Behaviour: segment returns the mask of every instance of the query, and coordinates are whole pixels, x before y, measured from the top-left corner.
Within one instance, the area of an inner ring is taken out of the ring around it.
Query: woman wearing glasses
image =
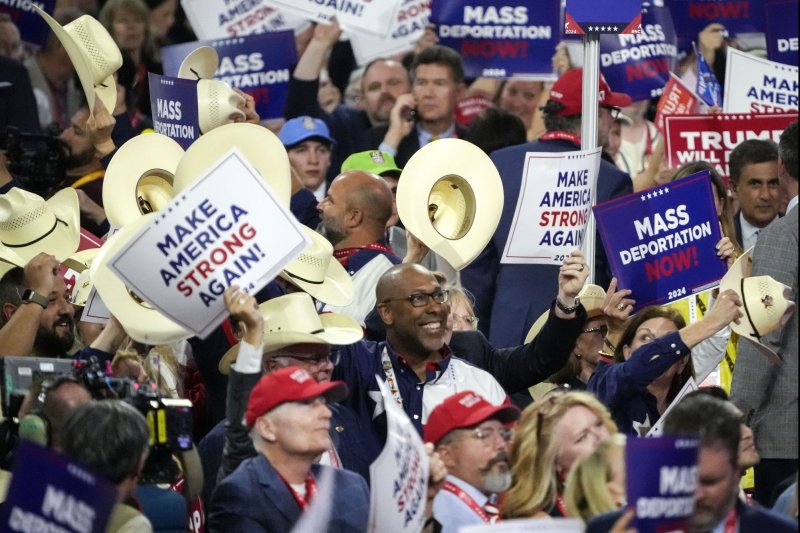
[[[502,503],[502,517],[507,518],[542,517],[547,515],[557,517],[567,516],[563,497],[565,481],[573,465],[596,449],[600,443],[616,432],[617,428],[606,408],[591,394],[561,388],[550,392],[544,399],[534,403],[524,410],[515,431],[511,449],[512,471],[513,482]]]

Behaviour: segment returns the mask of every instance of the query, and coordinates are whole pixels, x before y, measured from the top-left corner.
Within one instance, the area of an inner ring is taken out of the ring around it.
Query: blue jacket
[[[518,200],[525,156],[525,152],[567,152],[579,149],[573,143],[563,140],[548,140],[509,147],[493,152],[491,157],[501,176],[504,189],[504,206],[500,221],[493,237],[482,254],[470,265],[461,271],[461,282],[475,297],[477,304],[476,313],[491,344],[499,348],[520,345],[534,321],[547,309],[557,291],[558,266],[546,265],[500,264],[500,256],[504,249]],[[597,190],[597,204],[632,193],[632,183],[629,176],[606,161],[601,161]],[[611,279],[605,256],[598,235],[595,261],[595,283],[606,288]]]
[[[276,471],[262,454],[245,461],[229,476],[218,484],[213,494],[208,514],[208,531],[224,533],[281,533],[290,531],[302,513],[300,506]],[[363,478],[355,473],[340,469],[333,469],[334,487],[328,533],[361,533],[367,530],[370,501],[369,491]],[[311,469],[313,475],[317,480],[322,470],[330,467],[313,465]]]

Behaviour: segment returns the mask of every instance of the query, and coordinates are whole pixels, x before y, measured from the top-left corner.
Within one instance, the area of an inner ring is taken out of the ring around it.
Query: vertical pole
[[[598,112],[599,76],[599,34],[585,34],[584,39],[584,53],[582,87],[582,113],[581,136],[581,149],[586,150],[598,147]],[[589,218],[583,244],[583,253],[590,267],[587,283],[593,283],[595,276],[595,260],[596,234],[594,217],[590,209]],[[594,186],[595,193],[592,198],[592,206],[596,201],[597,182]]]

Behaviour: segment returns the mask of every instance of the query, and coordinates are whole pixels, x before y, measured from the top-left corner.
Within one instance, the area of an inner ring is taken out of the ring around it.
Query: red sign
[[[663,134],[665,125],[664,122],[667,115],[684,115],[696,113],[698,102],[698,97],[677,77],[671,73],[669,79],[658,102],[655,119],[655,125]]]
[[[668,115],[665,119],[665,132],[667,165],[672,168],[677,168],[687,162],[704,161],[712,164],[727,182],[728,176],[728,161],[731,151],[742,141],[752,139],[768,139],[777,143],[782,132],[790,123],[798,119],[798,113],[790,114],[728,114],[706,115]]]

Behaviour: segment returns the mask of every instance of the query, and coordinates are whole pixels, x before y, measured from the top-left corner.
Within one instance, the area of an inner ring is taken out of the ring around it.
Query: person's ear
[[[255,428],[259,435],[267,442],[274,443],[277,439],[274,422],[268,417],[263,415],[256,420]]]
[[[622,349],[624,358],[626,360],[628,360],[631,354],[631,350],[629,345],[623,345]]]
[[[388,326],[393,324],[393,313],[391,309],[388,304],[384,303],[379,303],[376,305],[376,309],[383,323]]]
[[[2,312],[6,322],[7,321],[8,321],[13,314],[17,309],[18,307],[15,305],[10,303],[6,303],[4,304],[3,305]]]

